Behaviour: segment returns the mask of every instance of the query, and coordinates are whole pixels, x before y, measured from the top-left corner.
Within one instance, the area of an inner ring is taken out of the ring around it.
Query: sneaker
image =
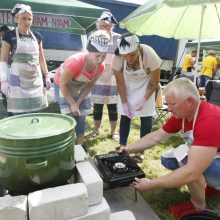
[[[99,131],[93,130],[92,132],[87,135],[86,134],[86,138],[90,139],[94,139],[95,138],[99,135],[100,135],[100,132]]]
[[[88,153],[88,146],[84,144],[82,144],[82,146],[85,152]]]
[[[119,139],[119,134],[116,132],[115,132],[111,134],[111,139],[115,141],[118,141]]]

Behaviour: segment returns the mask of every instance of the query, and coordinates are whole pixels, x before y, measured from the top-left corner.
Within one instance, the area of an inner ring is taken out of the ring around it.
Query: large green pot
[[[74,142],[75,138],[74,134],[74,130],[76,123],[73,118],[65,115],[49,113],[35,113],[31,114],[21,115],[4,119],[0,121],[0,183],[4,188],[16,193],[28,193],[32,191],[49,187],[57,186],[65,183],[68,178],[72,175],[75,166],[74,157]]]

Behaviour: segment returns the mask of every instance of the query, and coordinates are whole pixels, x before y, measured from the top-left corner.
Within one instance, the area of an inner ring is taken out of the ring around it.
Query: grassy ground
[[[143,197],[161,219],[162,220],[171,220],[172,218],[168,216],[166,211],[167,207],[173,204],[179,203],[189,199],[189,194],[186,187],[180,187],[182,188],[174,189],[156,190],[143,193]],[[160,156],[163,151],[172,147],[178,146],[181,142],[181,140],[178,135],[150,150],[145,152],[145,160],[140,165],[146,174],[146,176],[152,179],[156,178],[169,172],[160,163]],[[102,125],[101,134],[97,138],[93,140],[86,140],[85,144],[89,147],[89,156],[92,157],[97,154],[103,154],[113,150],[118,146],[118,143],[110,139],[110,128],[105,109]],[[138,118],[134,118],[132,125],[131,132],[129,138],[129,144],[139,139],[139,131],[140,123]],[[208,206],[215,211],[220,214],[220,198],[215,197],[211,197],[207,199]],[[88,116],[86,121],[87,126],[86,135],[90,132],[93,126],[92,116]],[[44,110],[44,112],[59,112],[59,107],[55,104],[49,106],[49,108]],[[0,118],[6,117],[6,113],[0,100]],[[158,123],[154,125],[153,129],[157,129],[161,126],[162,122],[158,122]]]

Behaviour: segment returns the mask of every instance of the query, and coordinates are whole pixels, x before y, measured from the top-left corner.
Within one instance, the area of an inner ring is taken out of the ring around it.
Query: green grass
[[[173,217],[168,216],[166,210],[169,206],[189,199],[190,197],[188,192],[187,187],[181,187],[176,189],[160,189],[146,192],[142,193],[143,197],[155,212],[159,216],[161,220],[171,220]],[[164,150],[177,146],[182,143],[180,138],[177,134],[176,136],[171,138],[167,141],[150,150],[145,151],[145,159],[141,165],[140,165],[143,170],[148,178],[153,179],[170,172],[163,167],[160,163],[160,156]],[[96,139],[92,140],[86,140],[85,143],[89,148],[89,152],[88,153],[90,157],[93,157],[94,155],[107,153],[115,149],[120,144],[110,139],[110,126],[108,120],[107,114],[105,109],[102,122],[101,129],[101,133]],[[128,142],[131,143],[139,139],[139,131],[140,125],[139,118],[135,118],[132,122],[132,126]],[[211,197],[207,199],[208,206],[219,214],[220,214],[220,198],[215,197]],[[92,116],[88,116],[86,120],[87,127],[86,130],[86,134],[92,131],[93,125],[93,121]],[[42,112],[59,112],[59,108],[56,104],[52,104],[46,109]],[[0,102],[0,118],[6,117],[5,110]],[[159,128],[163,122],[159,122],[153,126],[153,130]]]

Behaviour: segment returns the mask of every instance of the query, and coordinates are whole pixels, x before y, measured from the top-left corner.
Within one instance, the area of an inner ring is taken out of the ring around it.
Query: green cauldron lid
[[[76,123],[75,119],[69,116],[60,114],[50,113],[30,113],[32,114],[27,114],[15,116],[0,120],[0,138],[9,139],[33,139],[45,137],[50,137],[56,135],[62,134],[69,131],[74,128],[75,128]]]

